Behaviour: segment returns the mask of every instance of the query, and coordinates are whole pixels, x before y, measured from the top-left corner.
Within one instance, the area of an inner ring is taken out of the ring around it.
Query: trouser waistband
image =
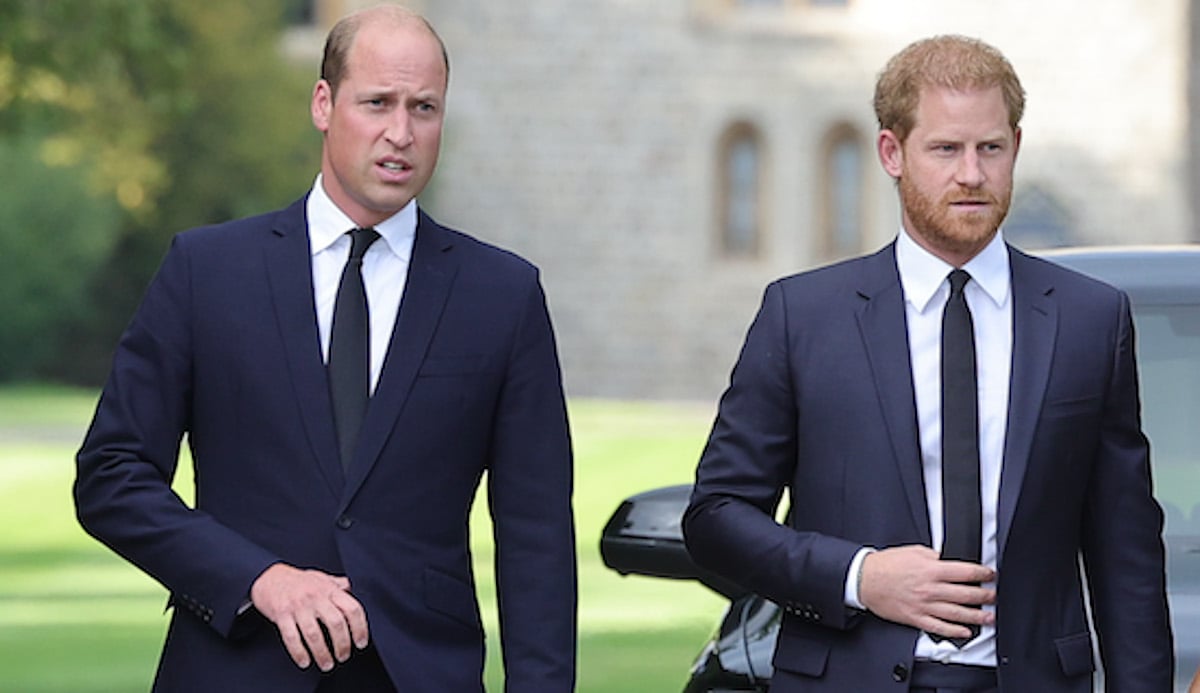
[[[914,661],[909,686],[924,688],[954,688],[969,691],[995,689],[998,684],[996,669],[992,667],[925,661]]]

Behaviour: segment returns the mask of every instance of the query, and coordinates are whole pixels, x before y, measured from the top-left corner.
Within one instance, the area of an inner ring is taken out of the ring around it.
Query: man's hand
[[[940,560],[938,553],[926,546],[912,545],[879,550],[866,555],[863,563],[859,599],[871,612],[887,620],[913,626],[921,630],[949,638],[970,637],[970,630],[964,624],[990,625],[994,623],[994,613],[976,607],[995,602],[995,591],[966,583],[990,582],[995,579],[995,572],[988,567],[968,562]]]
[[[251,587],[250,598],[255,608],[276,625],[288,652],[299,668],[307,668],[313,659],[322,671],[332,670],[336,662],[344,662],[351,656],[351,645],[363,650],[369,642],[366,616],[363,607],[349,592],[350,583],[347,577],[330,575],[316,570],[303,570],[277,562],[261,574]],[[334,649],[331,653],[322,630],[323,626]]]

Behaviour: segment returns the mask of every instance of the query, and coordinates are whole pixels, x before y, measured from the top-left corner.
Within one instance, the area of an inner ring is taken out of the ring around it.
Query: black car
[[[1160,247],[1071,249],[1046,252],[1042,256],[1126,290],[1133,304],[1145,431],[1150,438],[1156,495],[1166,514],[1165,540],[1168,554],[1168,583],[1177,658],[1177,689],[1184,690],[1200,662],[1200,246],[1164,246]],[[601,551],[605,564],[620,573],[697,580],[730,600],[721,624],[694,662],[684,693],[730,693],[740,691],[768,691],[772,672],[771,660],[782,614],[778,606],[694,565],[683,544],[681,520],[691,492],[689,484],[647,491],[623,501],[602,532]]]

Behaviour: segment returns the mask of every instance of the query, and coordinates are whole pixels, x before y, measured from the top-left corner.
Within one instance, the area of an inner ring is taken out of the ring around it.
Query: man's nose
[[[403,109],[396,109],[396,110],[389,122],[385,134],[385,138],[392,144],[397,147],[402,148],[408,146],[413,141],[412,124],[412,119],[409,113]]]
[[[960,159],[956,173],[956,181],[961,185],[971,188],[980,187],[986,180],[979,153],[973,149],[967,149]]]

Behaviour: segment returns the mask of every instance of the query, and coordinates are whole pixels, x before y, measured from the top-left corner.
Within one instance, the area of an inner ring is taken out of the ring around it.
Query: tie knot
[[[357,228],[348,232],[352,241],[352,246],[350,254],[350,260],[355,261],[361,261],[371,244],[381,236],[372,228],[367,228]]]
[[[964,270],[960,269],[955,269],[948,275],[951,291],[951,295],[956,295],[961,293],[965,285],[971,278],[970,274]]]

